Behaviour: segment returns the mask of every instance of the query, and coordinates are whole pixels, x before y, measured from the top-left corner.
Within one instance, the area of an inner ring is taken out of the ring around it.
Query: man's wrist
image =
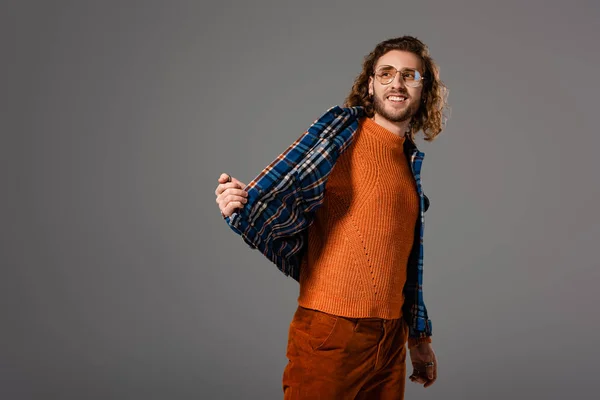
[[[422,343],[431,343],[432,341],[430,336],[427,336],[423,337],[418,337],[420,338],[410,337],[408,339],[408,347],[411,348],[415,347]]]

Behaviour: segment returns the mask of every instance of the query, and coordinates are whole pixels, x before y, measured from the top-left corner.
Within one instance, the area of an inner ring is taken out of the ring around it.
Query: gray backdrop
[[[281,399],[288,325],[296,306],[298,286],[226,226],[219,213],[214,194],[218,176],[224,171],[248,183],[328,108],[344,101],[363,59],[379,41],[409,33],[427,42],[450,90],[451,117],[445,130],[434,143],[418,142],[425,154],[422,184],[431,201],[425,225],[425,299],[434,325],[433,345],[439,360],[439,380],[429,389],[407,382],[407,399],[535,399],[596,398],[599,314],[598,309],[600,204],[598,113],[598,44],[600,6],[594,1],[501,1],[258,2],[126,1],[15,1],[2,5],[2,103],[1,153],[0,399]]]

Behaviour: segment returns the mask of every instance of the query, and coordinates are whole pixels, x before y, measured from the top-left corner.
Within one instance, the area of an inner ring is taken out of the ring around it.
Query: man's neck
[[[405,134],[408,128],[410,123],[410,119],[405,121],[397,122],[392,122],[375,113],[373,120],[374,122],[395,134],[401,137],[405,136]]]

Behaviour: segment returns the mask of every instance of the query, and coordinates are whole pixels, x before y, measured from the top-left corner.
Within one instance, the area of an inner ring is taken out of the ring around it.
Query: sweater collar
[[[403,145],[405,153],[410,156],[414,153],[420,158],[424,158],[424,153],[420,151],[410,134],[406,134],[405,139]],[[367,117],[364,106],[354,106],[343,108],[336,106],[333,107],[346,113],[350,116],[355,116],[356,118]]]

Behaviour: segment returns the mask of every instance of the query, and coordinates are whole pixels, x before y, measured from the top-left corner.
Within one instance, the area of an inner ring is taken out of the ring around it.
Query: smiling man
[[[334,106],[247,185],[226,174],[221,175],[215,194],[222,215],[230,226],[250,247],[258,249],[282,271],[299,282],[298,306],[290,325],[287,350],[288,363],[283,374],[283,390],[285,399],[403,399],[405,389],[407,345],[413,369],[410,380],[428,387],[437,380],[437,360],[431,344],[432,326],[423,299],[423,249],[424,215],[430,204],[422,189],[420,171],[424,155],[414,144],[415,134],[422,132],[426,141],[432,141],[442,130],[447,91],[439,76],[439,69],[429,54],[427,46],[415,37],[404,36],[380,42],[367,57],[343,108]]]

